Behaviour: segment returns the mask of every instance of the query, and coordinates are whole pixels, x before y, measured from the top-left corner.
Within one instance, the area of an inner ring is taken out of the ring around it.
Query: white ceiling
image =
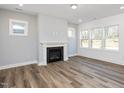
[[[22,7],[18,6],[20,5],[15,4],[15,5],[13,4],[9,5],[11,4],[6,5],[8,4],[4,4],[2,5],[1,3],[0,8],[11,10],[12,10],[20,12],[28,13],[33,14],[38,14],[40,13],[46,15],[54,16],[60,18],[65,19],[69,22],[77,24],[79,24],[79,19],[82,19],[83,24],[85,22],[86,22],[105,17],[114,15],[119,14],[124,12],[124,10],[120,10],[120,6],[122,5],[116,4],[79,4],[77,9],[75,10],[73,10],[71,9],[69,4],[24,4],[24,6]],[[16,8],[18,8],[22,9],[22,11],[16,10]]]

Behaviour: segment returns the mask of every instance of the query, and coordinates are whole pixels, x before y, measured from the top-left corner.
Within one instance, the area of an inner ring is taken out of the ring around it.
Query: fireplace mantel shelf
[[[41,42],[40,45],[63,45],[68,43],[66,42],[60,42],[62,41],[58,42],[60,41],[56,42],[52,41],[53,42]]]

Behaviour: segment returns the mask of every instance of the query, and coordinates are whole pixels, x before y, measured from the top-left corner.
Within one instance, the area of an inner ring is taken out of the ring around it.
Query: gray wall
[[[39,28],[38,26],[39,34],[39,41],[41,42],[45,42],[48,41],[46,42],[53,41],[60,41],[65,42],[63,41],[67,42],[67,21],[65,20],[50,16],[44,16],[46,15],[39,14],[38,18],[38,22]]]
[[[68,48],[68,55],[71,56],[75,56],[73,55],[77,54],[78,48],[77,49],[78,43],[77,42],[78,36],[77,38],[78,32],[78,25],[76,24],[68,23],[68,29],[70,27],[75,29],[76,30],[75,33],[75,37],[73,38],[68,38],[68,45],[69,43]]]
[[[9,11],[4,10],[0,10],[0,66],[6,66],[4,65],[14,64],[23,63],[29,61],[33,61],[37,60],[37,40],[38,42],[37,37],[37,17],[33,15],[22,14],[20,13]],[[28,36],[10,36],[9,33],[9,20],[10,18],[13,19],[28,21],[29,23],[29,29]]]

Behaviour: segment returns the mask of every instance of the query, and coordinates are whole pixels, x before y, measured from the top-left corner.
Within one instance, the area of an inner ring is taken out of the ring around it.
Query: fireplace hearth
[[[47,63],[49,63],[59,61],[63,61],[63,47],[48,47],[47,50]]]

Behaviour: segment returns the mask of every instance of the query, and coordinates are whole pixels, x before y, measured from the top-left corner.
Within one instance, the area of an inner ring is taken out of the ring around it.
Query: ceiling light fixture
[[[71,4],[71,8],[74,10],[77,9],[77,4]]]
[[[22,7],[23,5],[24,4],[20,4],[18,5]]]
[[[124,9],[124,6],[121,6],[120,8],[121,10]]]

